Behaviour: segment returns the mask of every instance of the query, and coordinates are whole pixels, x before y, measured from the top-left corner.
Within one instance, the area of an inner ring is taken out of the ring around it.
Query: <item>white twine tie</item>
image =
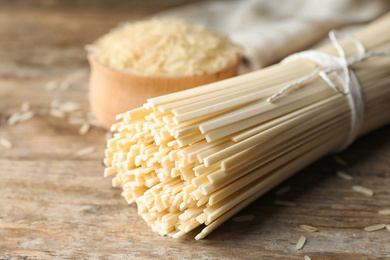
[[[339,56],[339,58],[322,52],[313,50],[305,51],[293,54],[282,60],[281,63],[289,62],[296,59],[303,58],[309,59],[315,62],[321,66],[308,75],[303,77],[296,81],[288,85],[267,99],[268,102],[271,102],[293,87],[301,84],[319,75],[332,89],[341,94],[346,95],[351,111],[351,122],[349,135],[344,143],[339,150],[341,151],[347,147],[357,138],[364,119],[365,104],[360,84],[350,66],[358,62],[373,56],[390,56],[390,51],[375,51],[367,52],[362,44],[353,36],[349,34],[342,34],[333,30],[329,32],[329,38],[336,49]],[[359,53],[358,55],[346,58],[345,53],[337,39],[337,35],[339,35],[350,38],[356,47]],[[341,90],[327,75],[331,73],[334,74],[341,85],[343,86],[344,90]]]

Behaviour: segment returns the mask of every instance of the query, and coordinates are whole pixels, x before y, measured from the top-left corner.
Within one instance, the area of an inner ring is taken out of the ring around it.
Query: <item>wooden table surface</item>
[[[8,149],[0,146],[0,259],[245,259],[304,259],[305,254],[314,259],[390,259],[390,232],[385,229],[374,232],[364,231],[364,227],[380,223],[390,223],[390,216],[378,215],[378,210],[390,208],[390,126],[385,127],[362,138],[345,151],[338,155],[349,164],[344,167],[329,156],[302,171],[278,187],[290,185],[292,190],[278,197],[273,190],[242,211],[239,215],[255,215],[254,220],[243,222],[228,221],[205,239],[198,241],[193,239],[199,229],[177,240],[159,236],[151,231],[137,214],[135,205],[128,205],[120,195],[120,190],[111,187],[111,180],[104,178],[102,162],[106,131],[93,126],[86,135],[78,135],[79,126],[69,124],[66,120],[48,115],[50,104],[54,99],[79,103],[84,114],[89,111],[87,95],[89,70],[84,47],[121,21],[138,19],[184,2],[177,0],[151,1],[74,1],[37,0],[23,1],[2,0],[0,7],[0,137],[12,141],[12,148]],[[30,120],[12,125],[6,123],[7,116],[17,112],[24,101],[29,101],[36,115]],[[352,191],[352,185],[362,185],[375,191],[375,196],[371,197]],[[355,180],[347,181],[336,177],[335,170],[343,170],[353,176]],[[273,204],[276,199],[295,202],[297,207],[284,207]],[[319,232],[309,233],[299,228],[299,224],[308,224],[319,228]],[[74,156],[77,151],[90,146],[95,148],[95,152],[82,156]],[[295,250],[295,244],[303,234],[308,241],[302,250]],[[50,86],[60,86],[49,92]]]

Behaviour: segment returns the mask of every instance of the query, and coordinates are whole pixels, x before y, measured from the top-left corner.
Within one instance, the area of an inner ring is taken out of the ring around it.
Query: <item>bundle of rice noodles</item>
[[[128,203],[136,202],[139,214],[155,232],[177,238],[201,225],[205,226],[195,239],[201,239],[253,201],[298,171],[325,155],[344,148],[358,137],[390,122],[390,16],[389,14],[365,27],[354,36],[337,40],[333,33],[333,43],[315,52],[304,53],[279,64],[244,75],[184,91],[149,99],[143,107],[118,115],[119,122],[113,125],[114,137],[108,141],[105,157],[105,176],[115,175],[112,181],[113,185],[123,187],[122,195]]]

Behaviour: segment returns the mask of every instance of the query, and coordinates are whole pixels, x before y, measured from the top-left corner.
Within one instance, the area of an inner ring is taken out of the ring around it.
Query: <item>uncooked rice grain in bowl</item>
[[[91,66],[90,85],[90,98],[91,108],[96,117],[108,128],[115,122],[116,115],[140,106],[149,98],[183,90],[228,78],[236,75],[241,59],[242,48],[234,44],[224,35],[210,31],[203,26],[186,22],[182,20],[167,18],[155,18],[148,20],[124,24],[98,39],[91,45],[87,46],[88,58]]]

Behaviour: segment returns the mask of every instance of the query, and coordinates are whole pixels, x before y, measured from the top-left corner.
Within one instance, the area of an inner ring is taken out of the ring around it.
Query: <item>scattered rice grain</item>
[[[90,128],[90,124],[86,123],[82,124],[82,125],[79,130],[79,134],[81,135],[85,135],[89,130]]]
[[[296,245],[296,249],[299,250],[303,248],[306,242],[306,238],[305,236],[301,236],[299,240]]]
[[[296,203],[287,201],[280,200],[276,200],[275,203],[276,205],[287,206],[292,207],[296,206]]]
[[[359,192],[368,196],[372,196],[374,195],[374,191],[371,190],[365,187],[356,185],[357,186],[353,186],[352,189],[357,192]]]
[[[74,112],[80,109],[80,105],[77,103],[69,101],[68,101],[66,102],[65,102],[59,105],[59,109],[65,112],[69,113]]]
[[[20,113],[15,113],[13,114],[8,118],[7,123],[9,125],[13,125],[17,123],[20,119],[20,115],[21,117]]]
[[[28,111],[20,115],[19,122],[27,121],[27,120],[31,119],[34,115],[34,111],[30,110],[31,111]]]
[[[336,174],[339,178],[350,181],[351,180],[353,180],[353,177],[350,175],[342,171],[337,171]]]
[[[378,213],[382,215],[390,215],[390,209],[383,209],[385,210],[380,210]]]
[[[284,187],[280,188],[282,189],[277,190],[275,194],[278,195],[282,195],[288,192],[289,190],[290,192],[291,186],[286,186]]]
[[[28,101],[24,101],[26,102],[23,102],[21,106],[21,110],[22,112],[26,112],[30,110],[31,109],[31,105]]]
[[[253,220],[256,217],[252,214],[250,215],[246,215],[234,217],[233,220],[235,222],[244,222]]]
[[[54,117],[60,118],[64,118],[65,116],[65,112],[61,110],[55,109],[51,109],[50,111],[50,115]]]
[[[8,140],[4,138],[0,138],[0,144],[4,147],[8,149],[12,147],[12,143]]]
[[[318,230],[318,228],[308,225],[302,224],[304,225],[300,225],[300,228],[306,231],[311,232],[317,232]]]
[[[94,118],[90,119],[88,119],[88,123],[93,126],[97,127],[99,128],[104,126],[96,119]]]
[[[348,163],[343,159],[338,156],[334,156],[333,158],[336,162],[345,167],[349,166],[348,165]]]
[[[77,117],[69,117],[68,120],[69,124],[76,125],[81,125],[85,123],[86,123],[85,119]]]
[[[309,256],[305,255],[304,258],[306,260],[311,260],[311,258]]]
[[[51,81],[47,83],[46,83],[44,87],[46,91],[51,91],[59,87],[59,82],[56,80],[52,80],[54,81]]]
[[[387,230],[390,231],[390,224],[387,224],[386,227]]]
[[[95,151],[95,147],[93,146],[92,146],[82,149],[75,153],[75,157],[80,157],[94,152]]]
[[[370,226],[364,228],[365,231],[371,232],[380,230],[386,228],[386,224],[378,224]]]
[[[55,99],[50,103],[50,107],[53,108],[58,108],[59,107],[61,103],[59,99]]]

